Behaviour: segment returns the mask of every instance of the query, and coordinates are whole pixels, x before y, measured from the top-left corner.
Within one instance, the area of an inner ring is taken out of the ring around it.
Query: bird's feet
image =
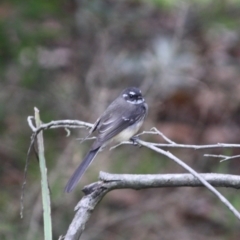
[[[140,139],[136,136],[134,136],[131,138],[130,139],[132,142],[134,146],[139,146],[140,147],[141,146],[138,142],[137,140]]]

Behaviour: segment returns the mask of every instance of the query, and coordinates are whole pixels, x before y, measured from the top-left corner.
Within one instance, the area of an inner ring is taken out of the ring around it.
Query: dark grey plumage
[[[65,188],[65,192],[71,192],[75,187],[86,170],[91,163],[94,159],[100,149],[107,144],[110,140],[115,139],[119,141],[129,140],[140,128],[147,113],[147,105],[142,97],[141,91],[138,88],[132,87],[125,89],[117,99],[111,103],[102,115],[96,122],[91,130],[90,134],[97,130],[98,133],[97,137],[88,153],[84,158],[82,162],[76,170],[68,182]]]

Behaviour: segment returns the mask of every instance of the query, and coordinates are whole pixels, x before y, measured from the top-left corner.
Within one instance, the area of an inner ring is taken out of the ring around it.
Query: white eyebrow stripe
[[[136,93],[131,91],[129,93],[133,95],[136,95]]]

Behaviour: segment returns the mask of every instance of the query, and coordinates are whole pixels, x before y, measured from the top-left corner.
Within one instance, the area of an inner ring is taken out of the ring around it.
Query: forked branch
[[[110,174],[104,173],[100,173],[100,181],[87,186],[83,190],[85,196],[80,201],[75,209],[77,211],[65,237],[66,240],[78,239],[85,227],[85,225],[94,209],[104,196],[108,192],[114,189],[127,188],[137,189],[165,187],[190,186],[194,187],[199,186],[205,186],[221,200],[240,221],[240,214],[221,193],[218,192],[214,187],[227,187],[240,188],[240,177],[238,176],[223,174],[200,174],[186,164],[170,152],[162,149],[163,147],[174,148],[202,149],[217,148],[240,148],[240,144],[230,144],[220,143],[209,145],[188,145],[175,143],[158,130],[154,128],[138,135],[138,137],[145,134],[156,134],[162,137],[167,143],[163,144],[152,142],[147,142],[136,138],[137,143],[163,155],[164,155],[173,160],[191,174],[161,174],[155,175],[151,174],[147,175]],[[28,159],[30,150],[33,146],[35,139],[39,132],[51,128],[92,128],[93,124],[76,120],[63,120],[53,121],[43,124],[37,128],[33,125],[32,121],[33,117],[28,117],[28,123],[33,132],[27,158]],[[125,144],[133,144],[130,140],[119,144],[111,148],[112,149]],[[227,159],[231,159],[235,156],[223,156]],[[24,186],[26,183],[24,180]]]

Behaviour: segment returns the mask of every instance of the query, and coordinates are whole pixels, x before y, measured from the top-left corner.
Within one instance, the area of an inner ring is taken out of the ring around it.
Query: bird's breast
[[[143,121],[141,121],[139,122],[134,124],[125,129],[117,135],[114,138],[114,140],[119,142],[123,141],[127,141],[128,140],[138,132],[138,131],[142,125]]]

